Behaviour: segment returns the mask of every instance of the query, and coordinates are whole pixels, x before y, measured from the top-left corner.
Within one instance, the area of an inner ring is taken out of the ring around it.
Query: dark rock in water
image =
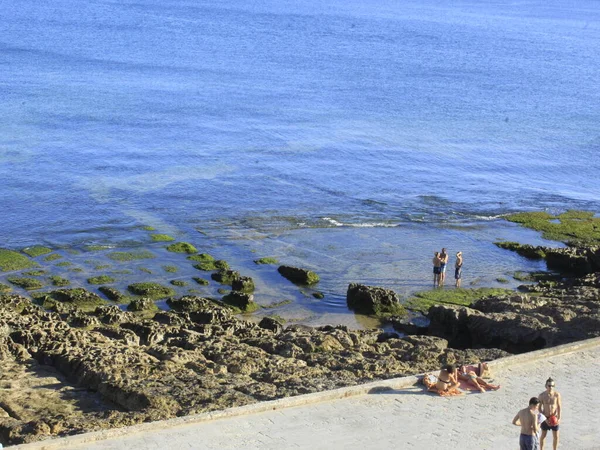
[[[545,248],[533,246],[528,244],[522,244],[515,242],[506,241],[502,242],[495,242],[495,245],[501,248],[514,251],[520,255],[527,258],[532,259],[542,259],[546,256],[545,252]]]
[[[546,249],[546,261],[549,269],[571,274],[578,276],[585,275],[593,272],[600,271],[600,248],[595,247],[589,248],[572,248]]]
[[[124,295],[116,289],[111,287],[106,286],[102,286],[98,288],[100,292],[104,294],[107,298],[114,301],[118,301],[122,299]]]
[[[315,272],[305,269],[295,267],[291,266],[282,265],[278,267],[278,272],[284,277],[292,282],[296,284],[307,285],[311,285],[317,283],[319,280],[319,276]]]
[[[249,312],[254,311],[258,309],[258,305],[253,301],[254,295],[236,291],[233,291],[227,295],[222,298],[223,302],[236,307],[240,309],[245,312]]]
[[[312,296],[317,299],[322,299],[326,296],[321,292],[315,292],[311,294],[313,295]]]
[[[201,297],[193,296],[184,296],[180,298],[169,298],[166,302],[173,310],[185,312],[191,312],[201,310],[209,309],[215,306],[215,303],[209,299]]]
[[[283,329],[283,324],[281,323],[277,320],[273,318],[269,317],[263,317],[259,323],[259,327],[272,331],[277,334],[278,333],[280,333]]]
[[[402,316],[406,314],[404,307],[400,304],[400,300],[397,294],[391,290],[379,287],[374,287],[353,283],[348,286],[347,297],[347,303],[349,308],[359,313],[365,314],[384,315],[397,315]]]
[[[241,276],[231,281],[232,290],[237,291],[249,293],[253,292],[255,290],[255,286],[252,278],[245,276]]]
[[[240,272],[228,269],[222,269],[217,272],[212,274],[211,273],[211,278],[216,281],[222,284],[228,285],[232,285],[233,282],[240,277]]]

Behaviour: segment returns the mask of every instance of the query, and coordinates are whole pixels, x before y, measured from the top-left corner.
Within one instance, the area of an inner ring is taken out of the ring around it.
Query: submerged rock
[[[355,283],[351,283],[348,288],[347,293],[347,303],[349,308],[359,313],[381,316],[386,315],[397,315],[402,316],[406,314],[405,308],[401,305],[398,295],[393,291],[385,288],[368,286]]]
[[[294,283],[298,284],[307,285],[311,285],[317,283],[319,280],[319,276],[315,272],[305,269],[295,267],[291,266],[282,265],[278,267],[278,272],[284,277]]]

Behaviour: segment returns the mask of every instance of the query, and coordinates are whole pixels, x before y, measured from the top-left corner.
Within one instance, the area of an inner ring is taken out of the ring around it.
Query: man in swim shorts
[[[546,436],[549,430],[552,430],[553,438],[553,450],[557,450],[559,442],[559,424],[561,417],[561,396],[555,389],[555,382],[551,377],[546,382],[546,390],[538,396],[541,404],[541,413],[545,415],[547,419],[541,424],[540,450],[543,450]]]
[[[531,397],[528,408],[520,410],[514,418],[512,422],[513,424],[521,427],[521,432],[519,442],[520,450],[536,450],[537,444],[536,436],[539,429],[537,420],[539,400],[535,397]]]
[[[441,261],[440,268],[440,274],[439,283],[442,287],[443,286],[445,281],[446,267],[448,262],[449,256],[446,251],[446,248],[442,248],[442,250],[440,254],[439,255],[440,263]]]
[[[440,271],[441,261],[439,257],[439,252],[434,252],[434,257],[432,261],[433,265],[433,281],[434,287],[435,287],[439,286],[440,282],[440,276],[441,272]]]
[[[462,268],[463,262],[462,251],[461,253],[460,251],[456,253],[455,272],[455,286],[456,288],[460,288],[461,284],[462,272]]]

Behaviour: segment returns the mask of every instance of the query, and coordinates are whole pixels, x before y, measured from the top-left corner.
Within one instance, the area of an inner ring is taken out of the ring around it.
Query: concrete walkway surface
[[[595,339],[582,346],[575,346],[558,352],[551,349],[535,352],[531,358],[521,355],[492,366],[495,382],[502,385],[502,390],[482,394],[470,392],[461,397],[445,398],[424,391],[421,385],[389,390],[373,389],[368,394],[293,407],[196,423],[177,424],[178,419],[119,430],[117,437],[100,440],[98,432],[10,448],[27,450],[48,448],[100,450],[233,449],[433,449],[489,450],[518,449],[519,427],[510,424],[517,411],[527,406],[529,398],[543,392],[546,378],[552,376],[563,399],[560,449],[581,450],[600,448],[600,339]],[[545,448],[552,449],[550,432]],[[103,439],[111,435],[108,431],[100,433]]]

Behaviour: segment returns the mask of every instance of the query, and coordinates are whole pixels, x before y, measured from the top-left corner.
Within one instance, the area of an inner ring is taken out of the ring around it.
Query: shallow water
[[[136,228],[146,224],[189,241],[230,261],[232,266],[257,277],[264,302],[290,295],[301,310],[293,314],[307,318],[332,314],[348,316],[343,299],[348,281],[389,286],[403,295],[428,286],[430,253],[444,246],[465,251],[465,278],[483,286],[515,270],[538,267],[490,244],[497,238],[537,240],[536,235],[495,220],[502,213],[526,209],[561,211],[572,207],[600,211],[597,175],[600,166],[600,82],[600,5],[594,1],[533,3],[524,1],[441,2],[434,0],[367,3],[350,0],[226,2],[142,1],[39,2],[6,0],[0,11],[0,168],[1,246],[16,249],[35,244],[81,248],[87,244],[147,246],[149,238]],[[268,269],[252,265],[253,251],[318,271],[326,298],[319,302],[283,284]]]

